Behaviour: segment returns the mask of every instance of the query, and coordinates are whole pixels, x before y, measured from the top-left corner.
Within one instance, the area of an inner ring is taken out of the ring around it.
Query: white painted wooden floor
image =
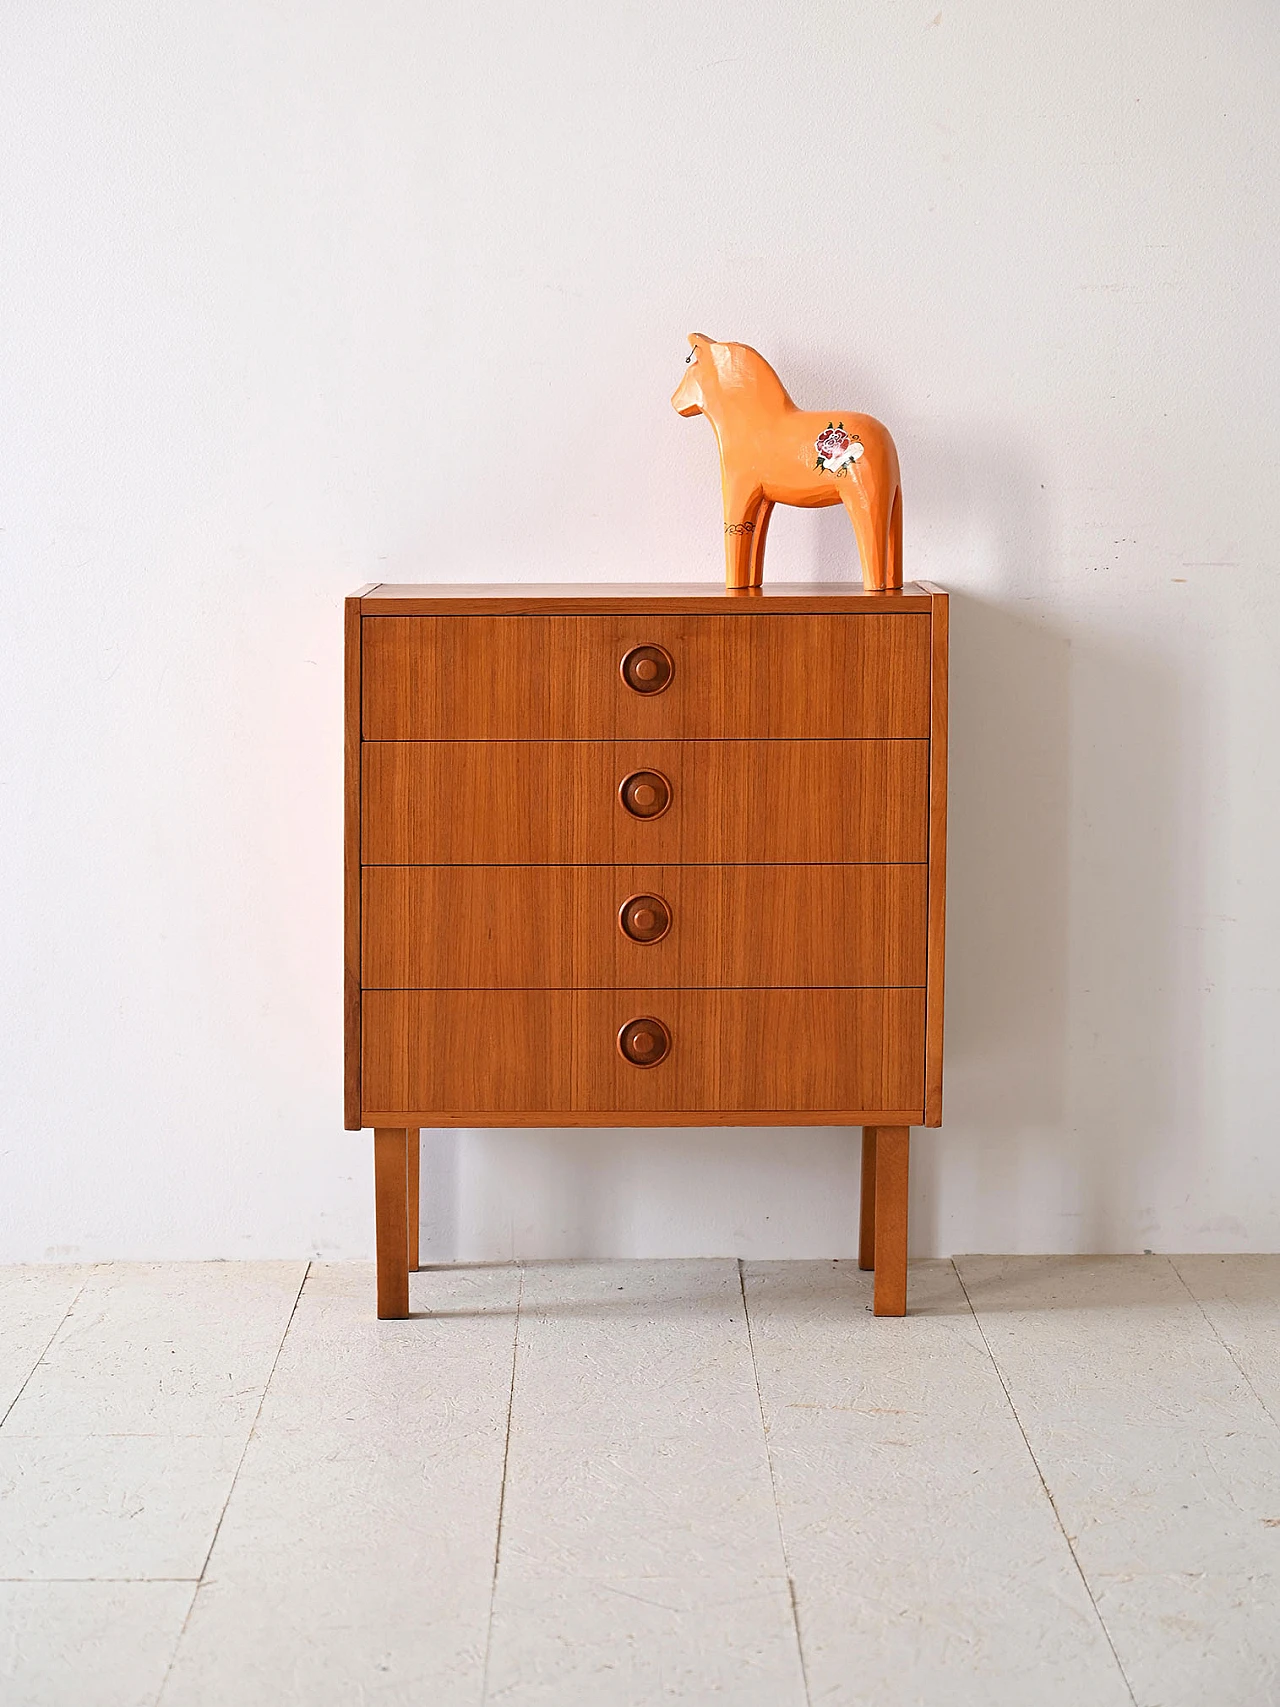
[[[481,1707],[602,1707],[679,1702],[768,1707],[865,1703],[880,1707],[1263,1707],[1280,1703],[1280,1258],[965,1259],[913,1264],[906,1321],[874,1320],[868,1279],[849,1263],[628,1262],[438,1270],[413,1277],[413,1319],[377,1324],[371,1270],[362,1266],[226,1263],[0,1269],[0,1691],[3,1707]]]

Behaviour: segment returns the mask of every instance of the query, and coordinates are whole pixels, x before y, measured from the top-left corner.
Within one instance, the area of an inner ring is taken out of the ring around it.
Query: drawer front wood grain
[[[370,989],[524,989],[923,986],[926,978],[928,868],[924,865],[447,866],[367,866],[363,873],[363,983]],[[669,924],[656,941],[633,940],[620,927],[620,912],[630,897],[656,897],[669,912]]]
[[[529,864],[913,863],[928,859],[928,743],[924,741],[772,741],[518,742],[365,742],[362,746],[364,864]],[[670,781],[671,804],[658,817],[635,818],[622,805],[619,788],[629,774],[654,770]]]
[[[364,995],[363,1087],[366,1111],[394,1110],[426,1115],[568,1113],[740,1113],[923,1109],[925,996],[920,990],[651,990],[586,992],[374,991]],[[670,1051],[655,1067],[632,1066],[618,1048],[619,1032],[629,1021],[652,1016],[670,1035]]]
[[[579,616],[366,617],[363,621],[363,737],[368,740],[608,740],[632,738],[927,738],[929,733],[930,617],[926,611],[859,615]],[[620,665],[629,652],[640,647],[660,647],[670,660],[671,679],[659,692],[642,692],[627,685]]]

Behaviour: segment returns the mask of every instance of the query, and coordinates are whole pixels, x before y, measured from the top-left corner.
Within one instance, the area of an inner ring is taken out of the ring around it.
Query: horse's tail
[[[885,586],[889,588],[900,588],[903,584],[902,541],[902,494],[900,481],[894,487],[890,510]]]
[[[870,518],[871,574],[864,574],[864,585],[878,590],[900,588],[903,583],[902,542],[902,499],[899,464],[895,444],[887,429],[880,427],[883,437],[881,449],[883,460],[878,472],[881,478]]]

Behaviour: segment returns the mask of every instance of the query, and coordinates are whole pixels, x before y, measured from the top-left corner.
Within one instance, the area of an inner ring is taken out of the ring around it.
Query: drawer
[[[931,620],[927,612],[858,615],[560,616],[365,617],[362,622],[362,733],[366,740],[435,739],[818,738],[927,738],[929,734]],[[633,659],[630,668],[638,687],[627,686],[621,664],[637,648],[662,649]],[[636,665],[649,672],[648,682],[634,675]]]
[[[924,1087],[924,992],[916,990],[637,991],[589,992],[370,991],[363,997],[363,1100],[368,1124],[429,1123],[424,1117],[460,1115],[729,1113],[868,1114],[900,1110],[921,1117]],[[628,1022],[653,1017],[667,1029],[670,1050],[655,1065],[633,1066],[620,1052],[619,1032]]]
[[[922,986],[926,980],[927,867],[923,865],[772,865],[566,866],[367,866],[363,872],[363,984],[370,989],[521,989]]]
[[[928,858],[928,741],[771,741],[519,742],[365,742],[361,748],[363,802],[362,857],[365,864],[672,864],[918,862]],[[620,785],[641,771],[660,774],[670,798],[660,816],[635,817],[621,804]]]

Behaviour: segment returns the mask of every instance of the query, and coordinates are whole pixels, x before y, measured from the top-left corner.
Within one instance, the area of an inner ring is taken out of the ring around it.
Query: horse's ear
[[[695,332],[688,335],[688,341],[690,345],[696,348],[700,345],[707,345],[713,342],[707,335]]]

